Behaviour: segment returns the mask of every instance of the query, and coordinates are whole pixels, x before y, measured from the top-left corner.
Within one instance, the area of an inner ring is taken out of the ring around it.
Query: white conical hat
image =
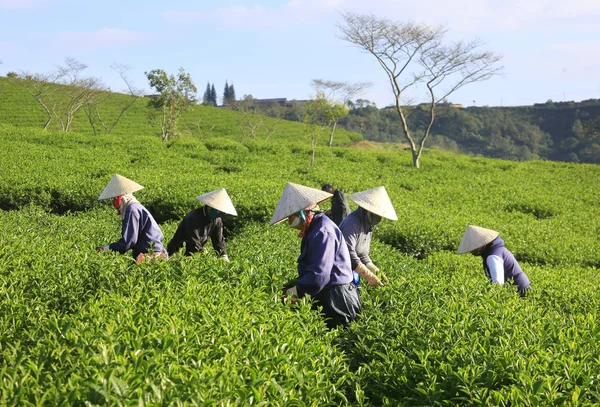
[[[458,247],[457,254],[462,254],[470,252],[479,248],[489,243],[499,236],[499,232],[493,230],[471,225],[469,225],[466,230]]]
[[[216,190],[197,197],[198,201],[199,200],[208,206],[216,209],[222,212],[230,215],[237,216],[237,213],[229,196],[224,188]]]
[[[318,189],[308,187],[292,183],[287,183],[285,187],[275,210],[275,212],[270,222],[270,225],[275,224],[285,219],[291,215],[305,208],[323,201],[332,197],[333,195]]]
[[[347,197],[359,206],[370,212],[391,220],[398,220],[396,213],[385,189],[382,185],[375,188],[364,191],[351,194]]]
[[[131,180],[124,177],[116,173],[111,179],[97,200],[101,200],[120,196],[138,191],[144,188],[144,187]]]

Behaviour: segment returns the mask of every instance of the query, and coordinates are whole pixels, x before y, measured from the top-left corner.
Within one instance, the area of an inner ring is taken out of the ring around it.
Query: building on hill
[[[267,99],[253,99],[253,102],[258,105],[263,104],[277,104],[281,106],[287,106],[289,102],[288,102],[287,98],[269,98]]]
[[[286,98],[269,98],[267,99],[253,99],[254,104],[260,105],[273,104],[277,104],[281,106],[291,106],[292,104],[301,105],[302,105],[309,102],[311,100],[289,100]]]

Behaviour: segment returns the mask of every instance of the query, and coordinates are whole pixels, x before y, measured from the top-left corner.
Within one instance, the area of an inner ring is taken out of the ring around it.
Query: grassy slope
[[[200,137],[198,123],[205,137],[220,137],[224,136],[241,141],[242,137],[238,122],[242,115],[237,112],[219,108],[200,106],[195,106],[192,110],[184,113],[180,121],[179,131],[184,134]],[[6,78],[0,76],[0,123],[8,124],[21,127],[42,127],[46,121],[46,114],[42,107],[29,95],[25,89],[17,85]],[[141,98],[127,111],[113,132],[116,136],[145,135],[159,135],[160,131],[158,124],[152,124],[149,119],[150,110],[146,107],[148,99]],[[308,137],[305,133],[303,124],[281,120],[278,125],[274,135],[269,138],[273,141],[291,141],[308,142]],[[127,105],[131,97],[120,94],[107,94],[109,96],[99,109],[106,123],[113,122],[118,116],[122,107]],[[91,134],[93,131],[84,113],[80,112],[76,117],[71,129],[72,131]],[[347,145],[362,138],[357,134],[343,130],[337,130],[334,140],[336,145]],[[59,124],[54,119],[50,128],[54,130],[60,130]],[[257,138],[266,138],[265,130],[261,129],[258,133]],[[275,120],[267,117],[265,126],[272,126]],[[325,143],[325,135],[322,142]]]
[[[460,156],[428,150],[421,171],[411,167],[409,152],[367,151],[343,148],[318,148],[316,167],[309,167],[310,152],[306,143],[240,142],[223,138],[183,138],[166,144],[131,127],[128,137],[66,134],[0,125],[1,159],[0,206],[11,211],[0,211],[0,290],[0,364],[2,404],[46,403],[169,403],[178,400],[225,404],[229,400],[246,403],[337,405],[351,403],[372,405],[493,404],[589,404],[599,401],[597,343],[600,338],[599,245],[596,221],[600,215],[594,186],[600,174],[599,166],[541,162],[518,163]],[[383,221],[376,231],[371,256],[393,280],[385,289],[362,288],[364,312],[350,330],[327,332],[320,318],[306,306],[292,312],[277,300],[281,283],[294,276],[299,241],[286,226],[267,226],[286,181],[317,187],[326,180],[350,193],[385,184],[399,216],[399,222]],[[147,187],[136,195],[161,222],[166,241],[171,237],[180,218],[197,204],[197,194],[226,186],[240,216],[227,219],[230,265],[203,257],[135,267],[126,256],[95,254],[94,247],[119,238],[119,223],[108,204],[95,199],[115,171]],[[478,258],[453,254],[467,223],[498,229],[534,283],[530,296],[522,301],[511,289],[487,286]]]

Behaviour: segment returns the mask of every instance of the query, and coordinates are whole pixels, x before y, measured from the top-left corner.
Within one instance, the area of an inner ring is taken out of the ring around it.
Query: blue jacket
[[[299,277],[296,287],[300,298],[306,294],[314,296],[327,287],[346,284],[352,281],[352,271],[350,265],[350,259],[347,247],[340,229],[326,216],[322,214],[316,214],[306,232],[301,244],[301,253],[298,259],[298,268]]]
[[[504,281],[513,280],[513,283],[519,287],[519,289],[526,289],[530,286],[530,282],[526,274],[522,270],[514,256],[505,246],[503,239],[499,237],[493,240],[482,255],[484,269],[487,277],[490,278],[490,272],[487,263],[488,256],[495,255],[503,259],[504,271]]]
[[[133,257],[137,257],[141,253],[147,253],[152,249],[155,253],[165,252],[162,243],[163,235],[159,227],[154,219],[147,209],[136,201],[128,206],[122,221],[122,239],[109,245],[110,250],[117,251],[122,254],[131,249]]]

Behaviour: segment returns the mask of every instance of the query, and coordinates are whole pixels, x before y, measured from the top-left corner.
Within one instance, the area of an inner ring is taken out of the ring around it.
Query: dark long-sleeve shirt
[[[350,260],[347,247],[342,234],[338,227],[326,215],[318,214],[313,219],[302,240],[301,247],[301,253],[298,259],[298,267],[299,279],[296,286],[299,297],[309,294],[313,297],[327,287],[346,284],[352,281],[352,271],[350,267]]]
[[[333,196],[331,200],[331,218],[338,227],[341,223],[351,212],[347,201],[344,192],[338,189],[334,191]]]
[[[163,235],[158,225],[152,216],[146,208],[137,201],[127,206],[126,212],[122,220],[122,239],[109,245],[110,250],[117,251],[122,254],[131,249],[133,257],[137,257],[141,253],[147,253],[151,248],[156,254],[164,251],[162,243]]]
[[[368,216],[367,211],[360,207],[343,220],[340,226],[342,232],[348,248],[351,261],[351,266],[354,271],[361,262],[366,265],[372,262],[369,256],[371,238],[372,240],[372,228],[368,220]]]
[[[180,223],[173,237],[167,246],[167,250],[170,256],[179,250],[185,242],[186,248],[185,256],[193,253],[203,251],[206,243],[210,237],[214,249],[218,251],[220,255],[226,255],[226,246],[223,234],[223,223],[221,217],[211,220],[207,213],[206,206],[196,209],[188,213]]]

